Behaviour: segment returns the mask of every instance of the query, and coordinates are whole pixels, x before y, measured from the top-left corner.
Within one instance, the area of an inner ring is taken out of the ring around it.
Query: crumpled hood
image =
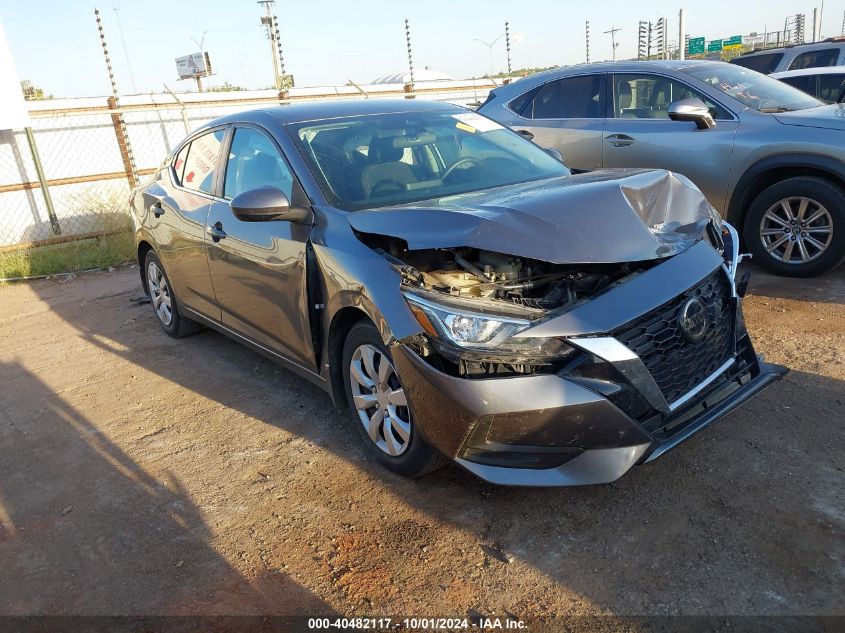
[[[824,106],[790,112],[777,113],[772,115],[781,123],[787,125],[841,130],[845,130],[845,104],[832,104]]]
[[[358,232],[402,238],[411,250],[434,248],[470,247],[559,264],[632,262],[668,257],[683,251],[700,239],[708,221],[720,218],[700,191],[684,176],[661,170],[604,170],[448,197],[437,200],[352,213],[348,217],[351,226]]]

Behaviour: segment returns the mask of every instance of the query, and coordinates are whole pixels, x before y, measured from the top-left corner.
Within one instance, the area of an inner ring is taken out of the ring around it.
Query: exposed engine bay
[[[557,265],[530,259],[466,247],[409,251],[400,248],[392,239],[388,249],[378,249],[402,274],[404,284],[466,300],[480,302],[495,302],[500,307],[523,309],[527,318],[536,318],[550,311],[594,297],[631,274],[655,265],[654,261],[636,263],[577,265]]]

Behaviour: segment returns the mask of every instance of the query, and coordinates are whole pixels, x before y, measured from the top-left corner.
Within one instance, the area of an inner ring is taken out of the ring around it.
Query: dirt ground
[[[338,412],[317,388],[215,332],[207,331],[183,340],[169,339],[158,327],[149,306],[131,301],[141,293],[137,268],[128,268],[0,288],[0,614],[369,614],[558,616],[596,614],[842,614],[845,567],[843,492],[845,432],[845,270],[814,280],[777,279],[755,271],[745,317],[760,352],[793,370],[782,382],[670,453],[609,485],[574,489],[493,488],[453,466],[416,481],[406,481],[368,463],[347,414]]]

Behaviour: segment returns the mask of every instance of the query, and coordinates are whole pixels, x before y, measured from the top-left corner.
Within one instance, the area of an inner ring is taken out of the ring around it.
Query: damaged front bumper
[[[666,415],[635,417],[623,409],[609,381],[595,381],[595,386],[606,393],[587,387],[591,383],[561,373],[471,380],[448,375],[435,369],[408,346],[397,343],[391,351],[402,379],[418,429],[434,447],[480,478],[495,484],[521,486],[566,486],[609,483],[619,478],[635,464],[651,461],[747,401],[786,373],[786,368],[764,363],[756,356],[746,336],[743,348],[728,368],[681,406]]]
[[[501,377],[470,378],[447,373],[406,341],[395,342],[391,351],[409,401],[416,428],[438,450],[484,480],[497,484],[531,486],[563,486],[607,483],[616,480],[635,464],[651,461],[735,409],[787,373],[786,367],[764,363],[757,355],[746,330],[735,280],[738,260],[738,237],[729,226],[725,260],[704,242],[576,308],[539,323],[530,332],[562,339],[578,353],[550,371]],[[681,325],[681,315],[692,301],[706,312],[708,325],[698,339]]]

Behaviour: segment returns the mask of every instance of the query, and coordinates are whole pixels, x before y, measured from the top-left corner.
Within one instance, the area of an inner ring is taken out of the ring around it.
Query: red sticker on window
[[[195,172],[191,171],[185,177],[185,181],[188,182],[192,182],[193,178],[194,178]]]

